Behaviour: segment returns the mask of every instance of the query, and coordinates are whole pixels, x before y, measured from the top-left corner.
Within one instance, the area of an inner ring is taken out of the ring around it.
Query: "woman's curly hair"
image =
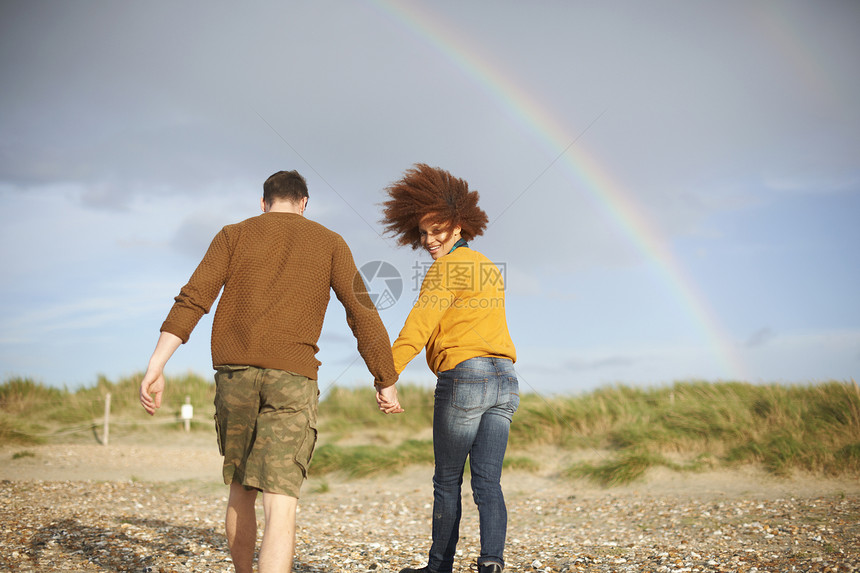
[[[470,191],[465,180],[454,177],[447,171],[421,163],[417,163],[405,172],[403,177],[385,188],[390,199],[382,203],[384,216],[380,222],[385,226],[385,232],[396,236],[398,244],[402,246],[410,246],[414,249],[421,248],[421,236],[419,230],[419,222],[427,215],[433,215],[433,222],[449,228],[461,226],[461,236],[468,241],[484,232],[488,222],[487,214],[478,206],[479,195],[478,191]]]

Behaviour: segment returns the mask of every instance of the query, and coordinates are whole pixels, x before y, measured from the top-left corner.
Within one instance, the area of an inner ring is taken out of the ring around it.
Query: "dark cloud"
[[[763,327],[752,334],[747,340],[745,344],[746,348],[755,348],[767,345],[777,337],[776,333],[771,329],[767,327]]]
[[[653,380],[682,360],[669,350],[649,355],[647,348],[686,342],[699,334],[685,313],[682,290],[701,291],[739,339],[778,316],[782,330],[856,324],[856,298],[846,285],[857,284],[852,222],[860,143],[860,76],[855,59],[860,50],[860,2],[818,4],[789,0],[777,6],[733,0],[712,4],[654,3],[434,3],[414,12],[397,3],[263,2],[240,6],[226,2],[117,2],[94,0],[90,2],[0,2],[0,75],[4,83],[0,113],[0,242],[16,292],[52,288],[44,277],[67,267],[69,255],[96,286],[119,267],[109,261],[134,260],[134,271],[149,277],[165,273],[164,255],[187,276],[221,226],[254,214],[262,180],[279,169],[297,169],[307,177],[312,192],[308,216],[344,234],[358,263],[383,259],[397,262],[413,295],[410,265],[420,254],[401,252],[377,234],[382,189],[416,161],[440,166],[470,182],[491,220],[487,233],[472,244],[510,270],[511,321],[536,325],[513,336],[537,347],[557,335],[561,355],[599,357],[568,362],[566,370],[601,375],[616,371]],[[773,348],[786,337],[761,328],[747,340],[747,348]],[[574,333],[591,330],[600,350],[574,354]],[[828,188],[802,209],[785,209],[793,197]],[[546,314],[547,322],[572,317],[559,336],[532,318]],[[798,277],[827,277],[830,296],[811,299],[821,288]],[[7,290],[1,297],[11,317],[24,305]],[[601,326],[614,311],[619,335]],[[783,229],[773,236],[753,229]],[[666,269],[680,269],[667,282]]]

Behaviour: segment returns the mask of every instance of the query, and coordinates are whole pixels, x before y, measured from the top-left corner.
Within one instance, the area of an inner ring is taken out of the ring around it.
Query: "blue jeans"
[[[519,405],[518,383],[511,359],[480,357],[464,361],[452,369],[438,373],[434,404],[433,435],[435,461],[432,539],[428,565],[433,572],[446,573],[452,572],[461,515],[461,489],[466,458],[470,458],[471,480],[474,500],[479,510],[481,551],[478,564],[494,562],[504,566],[503,553],[506,536],[507,513],[500,480],[511,420]]]

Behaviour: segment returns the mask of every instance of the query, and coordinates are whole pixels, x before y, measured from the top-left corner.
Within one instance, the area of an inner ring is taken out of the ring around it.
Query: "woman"
[[[400,245],[426,249],[434,260],[423,281],[418,298],[392,348],[397,374],[425,347],[427,363],[437,376],[433,422],[433,436],[435,461],[432,542],[427,565],[420,569],[404,568],[401,573],[451,573],[461,518],[461,487],[466,458],[470,458],[471,484],[480,519],[481,552],[478,561],[478,573],[500,573],[504,567],[503,552],[505,543],[507,515],[500,480],[511,420],[519,404],[518,382],[512,365],[517,355],[506,324],[503,276],[496,265],[469,246],[468,241],[482,234],[488,222],[486,213],[478,207],[479,193],[469,190],[466,182],[441,169],[418,164],[405,172],[403,178],[386,188],[389,198],[383,205],[386,231],[395,235]],[[381,408],[400,407],[377,396]]]

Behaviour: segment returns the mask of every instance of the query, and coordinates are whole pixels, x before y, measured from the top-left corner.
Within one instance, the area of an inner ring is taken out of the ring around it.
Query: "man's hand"
[[[152,416],[161,405],[165,383],[163,371],[167,362],[182,342],[179,337],[168,332],[162,332],[157,343],[140,386],[139,394],[141,406]]]
[[[141,405],[150,415],[154,415],[155,411],[161,406],[162,396],[165,385],[164,375],[161,371],[154,372],[150,369],[148,369],[141,383],[139,392]]]
[[[395,385],[391,385],[386,387],[381,387],[377,386],[376,400],[380,410],[381,411],[387,414],[403,413],[404,409],[400,405],[397,396],[397,391]]]

